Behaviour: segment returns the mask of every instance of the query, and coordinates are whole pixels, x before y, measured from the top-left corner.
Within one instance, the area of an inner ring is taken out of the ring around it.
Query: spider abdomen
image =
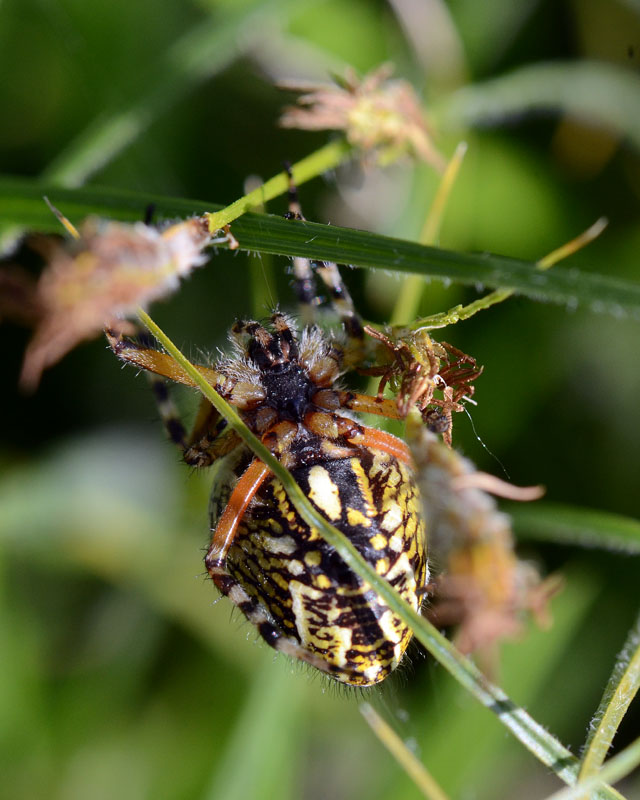
[[[282,633],[322,659],[331,675],[344,683],[365,686],[379,682],[397,666],[411,638],[411,632],[388,607],[385,602],[350,570],[332,547],[300,519],[278,479],[266,480],[244,515],[228,557],[228,572],[265,611]],[[354,448],[352,457],[324,459],[292,469],[293,476],[316,507],[349,538],[366,560],[416,609],[420,606],[421,591],[427,580],[424,527],[421,517],[420,499],[410,468],[388,453],[368,448]]]

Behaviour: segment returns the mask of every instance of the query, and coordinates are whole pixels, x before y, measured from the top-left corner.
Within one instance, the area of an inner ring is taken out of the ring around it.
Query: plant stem
[[[369,703],[363,703],[360,707],[360,711],[375,734],[382,743],[428,800],[448,800],[448,797],[425,767],[397,734],[374,709]]]
[[[597,773],[569,788],[563,789],[547,798],[549,800],[587,800],[593,796],[591,793],[605,782],[615,782],[625,777],[640,764],[640,738],[637,738],[633,743],[608,761]]]
[[[597,773],[604,761],[613,739],[623,718],[640,687],[640,614],[629,634],[616,662],[599,707],[591,724],[591,731],[582,760],[579,776],[581,781]]]
[[[438,186],[436,193],[425,220],[418,240],[421,245],[435,245],[438,239],[439,234],[445,209],[463,160],[467,150],[467,142],[460,142],[448,164]],[[421,276],[412,275],[403,280],[390,320],[391,325],[407,324],[415,317],[418,312],[426,280]]]
[[[289,181],[287,173],[283,171],[270,179],[259,187],[219,211],[207,214],[210,232],[214,233],[247,212],[252,210],[285,193],[289,187]],[[349,157],[352,151],[350,145],[343,139],[337,139],[298,162],[291,167],[294,182],[299,185],[327,171],[335,168]]]
[[[467,319],[480,311],[502,302],[510,297],[515,293],[515,289],[505,288],[499,288],[466,306],[458,305],[449,310],[416,321],[410,325],[412,330],[431,330],[444,327]],[[570,241],[545,256],[535,264],[540,271],[545,271],[563,259],[581,249],[599,236],[607,225],[607,218],[601,217],[586,230]]]

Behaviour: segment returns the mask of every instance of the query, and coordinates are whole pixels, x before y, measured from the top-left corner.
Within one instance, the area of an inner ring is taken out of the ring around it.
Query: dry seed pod
[[[446,447],[435,434],[425,428],[418,414],[411,414],[408,423],[409,444],[417,468],[418,482],[423,499],[426,528],[429,534],[433,563],[441,572],[432,585],[434,596],[428,615],[437,625],[457,625],[456,643],[463,652],[487,650],[502,639],[519,635],[528,611],[543,625],[548,621],[548,600],[560,587],[556,577],[542,581],[534,566],[517,558],[509,517],[498,510],[495,500],[485,489],[516,499],[529,500],[541,496],[542,490],[538,487],[520,489],[476,470],[473,464],[454,450]]]
[[[81,341],[96,335],[106,326],[126,333],[128,326],[124,318],[133,314],[138,306],[144,306],[175,291],[180,279],[207,260],[202,251],[212,240],[204,219],[194,218],[168,227],[161,231],[142,223],[128,224],[89,218],[81,226],[77,239],[65,243],[52,237],[33,237],[32,244],[48,262],[35,288],[35,302],[40,312],[34,334],[26,351],[20,382],[24,389],[36,389],[43,370],[55,363]]]

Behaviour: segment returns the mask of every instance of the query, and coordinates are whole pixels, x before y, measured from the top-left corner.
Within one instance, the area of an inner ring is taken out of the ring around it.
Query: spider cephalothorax
[[[237,354],[236,358],[223,360],[216,366],[219,372],[240,383],[251,386],[245,402],[237,395],[236,403],[245,413],[246,420],[257,432],[263,432],[277,421],[302,422],[306,413],[316,407],[314,401],[319,391],[333,386],[340,373],[340,353],[317,327],[311,326],[304,329],[299,343],[292,321],[282,313],[276,311],[271,318],[273,333],[256,321],[239,321],[232,328],[231,335]],[[316,399],[325,404],[330,400],[324,393]]]

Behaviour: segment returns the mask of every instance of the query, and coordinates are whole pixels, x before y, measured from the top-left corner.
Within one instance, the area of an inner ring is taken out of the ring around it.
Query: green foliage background
[[[401,21],[410,4],[343,0],[284,2],[105,2],[6,0],[0,7],[0,172],[77,185],[84,173],[89,183],[226,204],[242,194],[246,176],[268,177],[322,144],[327,136],[279,130],[275,121],[287,96],[273,88],[273,78],[320,77],[348,62],[364,72],[387,59],[425,95],[447,154],[463,136],[470,147],[440,238],[443,247],[537,259],[605,214],[612,223],[603,237],[567,265],[638,282],[640,169],[637,85],[640,53],[640,10],[632,1],[427,3],[429,26],[410,17],[409,30],[428,36],[423,50],[413,50]],[[202,577],[202,549],[207,542],[207,475],[191,474],[164,440],[145,381],[119,366],[100,340],[81,346],[47,374],[36,396],[22,397],[14,390],[27,333],[5,325],[1,329],[5,420],[0,461],[0,755],[6,796],[61,798],[413,798],[416,791],[369,732],[356,709],[360,698],[272,655]],[[472,414],[476,430],[495,457],[479,444],[468,421],[457,421],[457,445],[483,469],[501,474],[500,460],[515,484],[545,483],[548,501],[639,517],[638,321],[514,299],[442,335],[485,365]],[[545,542],[522,517],[523,550],[547,572],[561,570],[566,589],[553,603],[554,627],[504,646],[500,681],[511,696],[577,752],[638,606],[638,559],[628,553]],[[452,798],[543,797],[558,784],[500,725],[415,648],[410,664],[368,697],[418,753]],[[220,253],[153,315],[194,361],[224,346],[226,330],[237,315],[265,314],[273,301],[292,304],[286,260]],[[401,166],[364,175],[354,168],[302,187],[306,217],[416,239],[435,183],[426,169]],[[345,276],[366,317],[388,320],[400,279],[388,273],[353,271]],[[420,312],[431,313],[478,296],[474,291],[432,282],[425,293]],[[615,742],[621,747],[638,734],[638,711],[632,708]],[[631,798],[640,787],[631,777],[624,791]],[[284,212],[284,198],[268,210]]]

